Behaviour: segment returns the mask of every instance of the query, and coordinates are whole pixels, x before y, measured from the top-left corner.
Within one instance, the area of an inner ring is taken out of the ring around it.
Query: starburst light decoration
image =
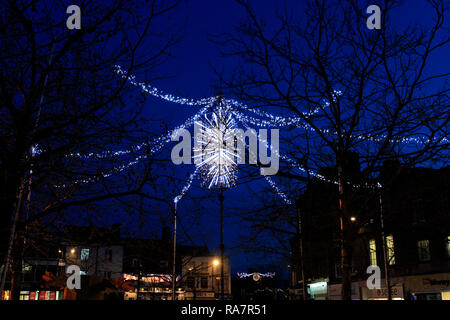
[[[202,173],[204,178],[204,183],[209,188],[215,187],[224,188],[228,188],[235,184],[237,172],[237,161],[240,157],[236,151],[237,140],[236,129],[237,131],[236,123],[230,112],[220,104],[213,111],[209,118],[205,115],[205,122],[198,121],[195,123],[200,129],[195,138],[198,147],[194,147],[196,166]]]

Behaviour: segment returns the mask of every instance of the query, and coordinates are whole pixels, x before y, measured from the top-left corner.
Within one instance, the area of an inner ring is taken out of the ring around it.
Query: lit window
[[[430,249],[429,240],[421,240],[417,242],[418,251],[419,261],[427,261],[431,260]]]
[[[370,241],[369,239],[369,245],[370,263],[372,265],[377,265],[376,248],[376,244],[375,239],[371,239]]]
[[[87,261],[89,258],[89,249],[84,248],[84,249],[81,250],[81,260],[83,261]]]
[[[394,236],[390,235],[386,237],[386,241],[388,258],[389,265],[393,265],[395,264],[395,260],[394,243],[393,237]]]
[[[447,244],[446,242],[447,250],[447,255],[450,259],[450,236],[448,236],[447,239]]]

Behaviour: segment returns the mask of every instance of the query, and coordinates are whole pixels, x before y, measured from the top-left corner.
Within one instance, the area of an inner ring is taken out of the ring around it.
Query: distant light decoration
[[[198,147],[193,148],[196,154],[193,159],[199,162],[196,166],[204,174],[204,183],[208,184],[208,188],[215,187],[219,187],[228,188],[235,184],[236,179],[237,165],[236,159],[238,155],[235,151],[236,124],[230,112],[226,112],[224,108],[220,105],[212,112],[211,118],[204,117],[207,123],[195,122],[202,130],[195,137]]]
[[[253,280],[257,282],[258,281],[262,278],[272,278],[275,276],[275,272],[259,273],[260,272],[247,273],[243,272],[239,273],[238,271],[237,276],[241,279],[251,277]]]

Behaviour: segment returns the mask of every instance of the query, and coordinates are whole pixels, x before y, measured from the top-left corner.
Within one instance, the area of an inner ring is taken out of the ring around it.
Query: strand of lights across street
[[[128,80],[132,85],[140,87],[146,93],[163,100],[174,103],[191,106],[203,106],[201,110],[183,124],[175,128],[164,135],[158,137],[149,143],[144,142],[136,146],[131,147],[126,150],[108,151],[100,153],[90,153],[86,154],[76,153],[69,154],[70,157],[91,158],[102,159],[132,154],[142,150],[146,150],[150,147],[149,154],[154,154],[163,148],[167,143],[171,141],[170,137],[176,130],[188,128],[200,118],[220,97],[210,97],[199,99],[192,99],[180,97],[165,93],[157,88],[137,81],[134,75],[127,76],[120,66],[116,65],[114,69],[115,72]],[[314,130],[311,126],[306,123],[303,118],[299,117],[286,118],[286,117],[273,115],[267,112],[257,109],[248,107],[240,102],[232,99],[223,99],[226,108],[234,107],[235,108],[251,112],[264,119],[259,119],[245,115],[241,112],[236,110],[231,111],[234,117],[248,128],[247,124],[259,126],[275,126],[279,127],[288,126],[292,126],[299,127],[310,130]],[[209,166],[204,162],[201,167],[208,168],[208,173],[206,174],[210,179],[210,183],[209,188],[213,185],[222,184],[229,185],[233,179],[230,168],[233,166],[224,166],[225,173],[222,177],[216,169],[220,168],[215,160],[220,159],[228,161],[222,154],[227,154],[219,150],[222,156],[215,155],[209,159]],[[107,172],[100,174],[104,177],[108,177],[121,172],[137,164],[142,160],[147,158],[148,154],[138,156],[126,164],[112,168]],[[298,169],[304,174],[307,170],[295,161],[283,155],[279,154],[280,158],[288,162],[290,166]],[[423,139],[412,137],[402,137],[396,142],[407,143],[427,143],[427,139]],[[265,178],[276,192],[284,199],[286,203],[291,203],[271,178],[266,176]],[[311,117],[330,105],[329,101],[325,101],[322,106],[315,109],[307,113],[303,113],[304,117]],[[98,180],[98,178],[89,178],[76,180],[73,184],[84,183],[90,183]],[[309,171],[315,177],[327,182],[338,183],[335,181],[331,181],[319,174]],[[187,188],[182,194],[188,190],[192,181],[196,177],[198,165],[195,172],[188,181]],[[386,136],[368,137],[369,140],[376,141],[382,141]],[[336,90],[332,99],[336,101],[337,97],[343,93]],[[326,129],[320,129],[322,134],[330,134],[330,130]],[[443,143],[448,143],[448,139],[444,137],[439,140]],[[362,135],[352,136],[361,139],[368,138]]]
[[[286,117],[274,115],[259,109],[253,108],[233,99],[223,99],[226,105],[234,107],[238,110],[245,110],[254,113],[264,119],[258,119],[242,115],[249,122],[255,125],[264,126],[270,126],[281,127],[288,126],[290,127],[295,126],[305,128],[311,130],[315,130],[305,123],[303,117]],[[116,65],[113,70],[115,72],[128,80],[131,84],[139,87],[145,92],[153,96],[169,102],[185,105],[194,106],[203,106],[214,103],[219,97],[215,96],[199,99],[193,99],[180,97],[165,93],[154,87],[141,82],[137,82],[134,75],[127,76],[120,66]],[[391,143],[399,142],[401,143],[424,144],[429,143],[430,138],[425,134],[420,137],[402,137],[398,140],[390,140]],[[328,101],[322,102],[322,107],[318,107],[311,111],[303,113],[305,118],[311,117],[330,105]],[[353,135],[352,138],[367,139],[374,141],[381,141],[386,138],[386,135],[380,135],[376,137],[357,135]],[[434,138],[434,141],[439,141],[443,143],[448,143],[449,139],[445,137]],[[335,90],[334,99],[342,94],[340,90]],[[322,134],[329,134],[332,132],[328,129],[321,129]]]

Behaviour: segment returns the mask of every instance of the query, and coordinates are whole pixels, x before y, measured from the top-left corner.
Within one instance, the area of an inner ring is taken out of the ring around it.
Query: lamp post
[[[174,201],[174,225],[173,244],[173,254],[172,273],[172,300],[174,301],[176,298],[176,291],[175,293],[176,287],[176,245],[177,225],[177,201]]]
[[[383,204],[382,197],[382,191],[381,188],[379,193],[380,213],[380,220],[381,232],[382,240],[383,252],[384,260],[385,278],[388,300],[392,300],[392,298],[390,280],[388,261],[388,257],[387,252],[385,235],[384,228]]]
[[[215,295],[215,285],[214,285],[216,278],[216,270],[215,266],[216,268],[220,263],[220,261],[216,258],[214,258],[212,266],[212,288]]]
[[[219,187],[220,217],[220,243],[221,265],[221,299],[224,300],[224,235],[223,216],[224,188],[227,188],[234,183],[235,178],[236,164],[235,160],[236,155],[234,146],[235,142],[235,123],[222,104],[222,98],[218,97],[218,107],[213,113],[207,125],[202,125],[202,134],[196,138],[199,145],[198,151],[200,151],[202,160],[198,166],[199,169],[205,172],[205,184],[208,180],[208,188],[215,187]]]
[[[302,221],[301,212],[299,206],[297,209],[297,233],[299,241],[300,260],[300,264],[302,280],[302,289],[303,299],[306,300],[307,295],[306,288],[303,257],[303,244],[302,237],[303,239],[302,228],[302,224],[301,226]]]
[[[223,219],[223,203],[224,199],[223,192],[223,188],[221,185],[219,194],[220,206],[220,241],[221,267],[221,300],[224,300],[224,240]]]

